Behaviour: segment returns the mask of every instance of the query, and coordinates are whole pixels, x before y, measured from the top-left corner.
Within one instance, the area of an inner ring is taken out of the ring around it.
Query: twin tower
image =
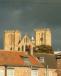
[[[31,37],[31,39],[27,33],[23,38],[20,31],[16,30],[8,30],[4,32],[4,49],[6,50],[13,51],[17,51],[22,52],[20,51],[29,52],[30,51],[32,55],[33,51],[33,47],[43,45],[47,45],[51,46],[51,30],[48,28],[39,28],[41,29],[37,29],[33,30],[35,31],[35,33],[34,37]]]

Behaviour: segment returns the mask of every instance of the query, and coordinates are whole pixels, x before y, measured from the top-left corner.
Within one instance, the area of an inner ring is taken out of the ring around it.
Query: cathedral
[[[22,37],[21,32],[17,30],[6,30],[4,33],[4,49],[7,50],[12,51],[16,51],[23,52],[21,51],[26,52],[30,54],[33,54],[33,47],[41,45],[47,45],[51,46],[51,30],[48,28],[40,28],[38,29],[33,30],[35,31],[35,37],[31,37],[31,39],[28,34],[24,34],[26,35]]]

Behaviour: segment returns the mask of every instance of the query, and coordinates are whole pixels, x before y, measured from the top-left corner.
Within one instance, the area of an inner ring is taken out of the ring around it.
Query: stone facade
[[[24,51],[25,53],[25,51],[30,54],[33,54],[33,48],[35,45],[34,44],[34,40],[31,40],[28,35],[26,35],[22,38],[21,39],[21,35],[19,31],[17,30],[12,30],[8,31],[5,31],[4,34],[4,50],[15,51],[13,50],[21,52]]]
[[[21,50],[22,51],[26,52],[30,54],[33,54],[33,48],[34,46],[31,41],[28,35],[25,35],[22,39],[19,45],[20,50],[19,51]]]
[[[51,47],[51,32],[49,28],[43,28],[39,29],[35,29],[36,36],[35,34],[36,38],[35,42],[36,40],[36,46],[43,45],[50,45]]]
[[[28,67],[15,67],[14,71],[15,69],[15,75],[13,76],[31,76],[31,69]]]
[[[59,54],[56,54],[57,66],[57,70],[58,76],[61,76],[61,53],[57,53]]]
[[[27,49],[24,47],[29,46],[31,46],[31,49],[29,48],[31,51],[32,49],[31,54],[33,54],[33,47],[41,45],[50,45],[51,47],[51,32],[49,28],[43,28],[35,30],[35,34],[36,32],[35,37],[34,39],[33,36],[31,40],[28,35],[26,35],[22,38],[21,39],[21,34],[18,30],[14,30],[6,31],[4,33],[4,49],[7,50],[13,50],[20,51],[24,51]]]
[[[19,31],[18,30],[14,31],[16,30],[12,30],[10,31],[5,31],[4,34],[4,49],[7,50],[14,50],[12,51],[17,50],[18,50],[18,44],[20,39],[21,41],[21,35]]]
[[[56,70],[54,69],[47,69],[47,72],[45,68],[38,68],[34,69],[30,67],[19,67],[21,66],[17,67],[11,67],[7,66],[9,67],[1,66],[0,67],[0,75],[3,76],[10,76],[9,74],[11,73],[11,76],[53,76],[57,76]],[[36,72],[37,72],[37,73],[36,74]]]

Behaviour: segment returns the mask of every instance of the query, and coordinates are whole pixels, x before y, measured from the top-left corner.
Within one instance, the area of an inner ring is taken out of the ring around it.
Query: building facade
[[[56,60],[56,56],[53,54],[39,53],[41,54],[37,54],[35,55],[39,60],[42,64],[44,64],[46,72],[45,76],[58,76],[57,71],[57,66],[56,62],[57,64]]]
[[[9,31],[5,31],[4,34],[4,49],[7,50],[12,50],[10,51],[14,50],[18,50],[18,45],[21,40],[21,35],[19,31],[17,30],[7,30]]]
[[[40,62],[37,58],[38,57],[34,57],[36,56],[26,54],[26,52],[20,52],[10,51],[0,50],[0,76],[57,76],[57,73],[55,68],[53,67],[56,65],[52,66],[51,62],[50,64],[49,62],[50,66],[48,64],[48,67],[45,67],[43,63],[41,63],[45,61],[41,59],[43,59],[44,58],[40,58]],[[55,64],[54,62],[53,64]]]
[[[35,39],[36,46],[43,45],[50,45],[51,47],[51,32],[49,28],[41,28],[39,29],[35,29],[35,33],[36,35],[35,34],[36,38],[35,36],[36,41]]]
[[[33,56],[31,56],[23,52],[7,51],[0,51],[0,76],[45,76],[45,75],[44,71],[45,73],[44,65],[42,64],[40,64],[39,60],[37,58]]]
[[[33,55],[33,48],[34,46],[47,45],[51,46],[51,33],[50,29],[46,29],[42,28],[44,29],[39,29],[35,30],[36,34],[35,33],[35,38],[30,39],[28,35],[26,35],[23,37],[22,38],[20,32],[15,30],[16,31],[10,30],[12,31],[5,31],[4,36],[4,51],[0,51],[0,75],[3,76],[57,76],[56,60],[55,55],[51,54],[47,54],[43,53],[38,55],[38,54],[34,56]],[[30,55],[27,54],[32,54]]]
[[[61,76],[61,52],[58,53],[54,55],[56,55],[57,65],[57,70],[58,76]]]
[[[19,52],[20,50],[28,53],[29,54],[33,54],[33,48],[34,46],[28,35],[25,35],[22,39],[19,45],[19,49],[20,47]]]
[[[21,38],[21,35],[19,31],[17,30],[12,30],[8,31],[5,31],[4,34],[4,48],[5,50],[14,51],[14,50],[17,51],[21,52],[24,51],[25,53],[25,51],[30,54],[33,54],[33,46],[34,46],[31,40],[28,35],[25,35],[25,36]]]
[[[9,50],[14,51],[12,50],[19,51],[25,51],[23,52],[27,51],[29,54],[33,54],[33,47],[43,45],[47,45],[51,46],[51,32],[49,28],[43,28],[39,29],[36,29],[35,31],[36,35],[35,33],[35,39],[34,37],[30,38],[27,34],[23,37],[20,36],[22,36],[20,32],[18,30],[14,30],[6,31],[4,33],[4,48],[5,50]]]

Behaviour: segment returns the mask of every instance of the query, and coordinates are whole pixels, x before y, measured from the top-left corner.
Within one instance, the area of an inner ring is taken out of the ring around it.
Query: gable
[[[28,45],[33,46],[33,45],[30,39],[26,34],[22,39],[20,45],[19,43],[20,48],[22,45]]]

